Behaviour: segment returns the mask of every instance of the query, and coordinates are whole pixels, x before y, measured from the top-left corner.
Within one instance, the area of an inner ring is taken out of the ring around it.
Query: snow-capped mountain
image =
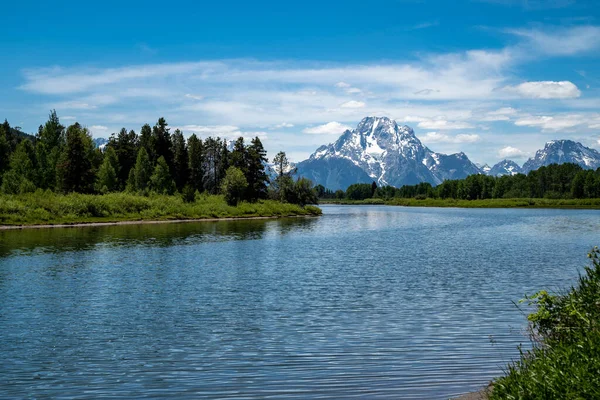
[[[512,160],[504,159],[496,164],[487,171],[488,172],[484,171],[485,174],[492,176],[515,175],[522,172],[522,170],[520,166]]]
[[[108,139],[104,138],[94,138],[93,141],[94,145],[101,150],[104,151],[105,148],[109,141]]]
[[[559,164],[566,163],[574,163],[579,165],[585,169],[596,169],[600,167],[600,153],[593,149],[584,146],[580,143],[569,140],[554,140],[546,143],[545,148],[537,151],[534,158],[530,158],[523,166],[523,173],[527,173],[538,168],[555,163]]]
[[[482,165],[478,163],[475,163],[475,165],[479,168],[482,173],[488,175],[491,169],[491,167],[486,163]]]
[[[362,120],[354,131],[347,130],[332,144],[321,146],[308,159],[297,164],[298,175],[307,177],[316,184],[320,184],[332,190],[343,189],[354,183],[370,183],[374,181],[379,185],[390,185],[398,187],[408,184],[427,182],[437,185],[445,179],[460,179],[472,174],[481,173],[478,167],[470,161],[464,153],[448,155],[433,152],[421,143],[410,127],[400,125],[386,117],[367,117]]]

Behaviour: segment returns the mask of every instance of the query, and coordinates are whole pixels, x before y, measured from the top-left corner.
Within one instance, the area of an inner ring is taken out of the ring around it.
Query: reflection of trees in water
[[[192,222],[176,223],[78,227],[68,228],[30,229],[0,231],[0,257],[8,256],[15,252],[23,253],[34,252],[55,252],[88,250],[96,246],[140,246],[159,247],[234,240],[257,240],[263,238],[268,231],[280,235],[286,235],[298,229],[303,230],[310,229],[316,222],[318,218],[283,218],[275,220],[240,220],[209,222]]]

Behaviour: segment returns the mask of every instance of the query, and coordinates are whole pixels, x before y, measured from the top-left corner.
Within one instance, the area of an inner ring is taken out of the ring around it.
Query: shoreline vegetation
[[[227,204],[224,196],[201,194],[192,202],[184,201],[183,196],[151,194],[147,196],[125,193],[115,193],[99,195],[71,193],[66,195],[56,194],[50,191],[37,190],[33,193],[0,196],[0,229],[15,229],[29,227],[58,225],[63,226],[107,224],[177,222],[211,220],[272,218],[321,215],[321,209],[311,205],[302,206],[273,200],[262,200],[252,203],[242,201],[234,206]]]
[[[423,199],[415,198],[399,198],[386,200],[377,198],[360,200],[340,199],[320,199],[319,204],[354,205],[383,205],[413,207],[465,208],[547,208],[570,209],[600,209],[600,199],[555,199],[521,198],[497,199],[466,200],[456,199],[437,199],[427,198]]]

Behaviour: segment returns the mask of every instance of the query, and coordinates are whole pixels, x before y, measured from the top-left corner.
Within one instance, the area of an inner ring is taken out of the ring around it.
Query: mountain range
[[[521,167],[512,160],[503,160],[492,167],[475,165],[463,152],[448,155],[432,151],[417,138],[412,128],[385,117],[365,117],[354,130],[347,130],[333,143],[319,147],[309,158],[296,165],[298,175],[311,179],[314,184],[320,184],[331,190],[344,189],[354,183],[370,183],[374,181],[380,186],[390,185],[397,187],[425,182],[436,185],[447,179],[461,179],[472,174],[483,174],[496,176],[526,173],[545,165],[570,162],[575,163],[587,169],[595,169],[600,167],[600,152],[569,140],[557,140],[549,142]]]

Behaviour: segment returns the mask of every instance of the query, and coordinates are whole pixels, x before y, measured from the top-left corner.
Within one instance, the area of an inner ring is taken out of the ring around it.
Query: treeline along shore
[[[165,118],[160,118],[154,126],[143,125],[139,134],[124,128],[117,134],[113,134],[103,149],[96,148],[89,130],[77,123],[66,127],[61,124],[56,112],[52,110],[46,123],[40,126],[36,135],[27,135],[12,127],[6,120],[0,127],[0,225],[27,225],[138,220],[201,219],[208,218],[319,215],[322,210],[312,205],[318,202],[312,183],[304,178],[294,179],[285,152],[278,153],[273,160],[275,172],[269,175],[267,154],[259,138],[255,137],[247,144],[241,136],[232,144],[218,137],[209,137],[203,140],[195,135],[185,139],[180,129],[171,133]]]
[[[375,184],[353,184],[344,191],[340,190],[333,192],[322,186],[316,186],[317,196],[324,203],[351,204],[379,204],[411,206],[486,208],[523,207],[560,208],[600,208],[600,170],[585,170],[577,164],[566,163],[544,166],[526,174],[507,175],[496,177],[478,174],[459,180],[447,180],[435,187],[428,183],[421,183],[414,185],[407,185],[397,188],[390,186],[379,187]]]

